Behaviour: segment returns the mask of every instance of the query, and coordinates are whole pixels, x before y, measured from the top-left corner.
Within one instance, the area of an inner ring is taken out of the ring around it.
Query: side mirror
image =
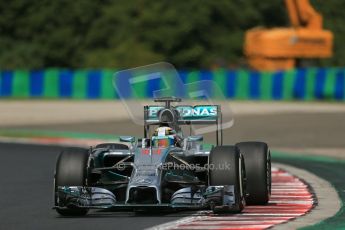
[[[203,136],[198,135],[196,136],[190,136],[188,137],[188,141],[191,142],[203,141]]]
[[[203,141],[203,136],[198,135],[196,136],[191,136],[187,137],[184,141],[184,147],[183,145],[184,150],[187,150],[200,151],[201,148],[202,150],[202,143],[199,143]]]
[[[128,142],[132,143],[135,142],[135,137],[131,136],[120,136],[120,138],[119,138],[121,142]]]

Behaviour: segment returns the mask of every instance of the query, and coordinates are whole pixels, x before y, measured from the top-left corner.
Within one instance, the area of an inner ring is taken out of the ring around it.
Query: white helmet
[[[167,136],[176,135],[176,131],[169,127],[159,127],[155,130],[154,135],[155,136],[162,137]]]
[[[154,148],[155,147],[162,147],[175,146],[175,145],[177,141],[176,131],[169,127],[160,127],[155,130],[155,131],[152,138]]]

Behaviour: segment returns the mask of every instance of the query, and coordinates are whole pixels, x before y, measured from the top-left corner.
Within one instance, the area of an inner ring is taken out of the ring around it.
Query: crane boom
[[[244,50],[246,56],[249,64],[252,69],[265,70],[290,69],[294,67],[297,59],[314,58],[328,58],[332,56],[333,34],[331,31],[325,30],[323,28],[322,16],[314,9],[308,0],[285,0],[285,2],[290,21],[291,27],[267,29],[259,28],[250,29],[250,30],[246,32]]]
[[[309,1],[310,0],[285,0],[285,2],[291,24],[294,28],[303,27],[311,29],[322,29],[322,17],[312,6]]]

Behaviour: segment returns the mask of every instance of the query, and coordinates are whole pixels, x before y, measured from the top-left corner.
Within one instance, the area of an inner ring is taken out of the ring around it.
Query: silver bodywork
[[[132,173],[128,180],[125,202],[119,202],[114,194],[105,188],[80,186],[59,186],[57,189],[57,203],[56,207],[61,208],[75,207],[82,208],[108,209],[125,208],[131,209],[140,208],[160,208],[164,207],[169,208],[195,208],[199,209],[208,208],[215,204],[230,209],[235,205],[234,186],[230,185],[222,186],[207,186],[200,184],[198,177],[189,177],[185,187],[174,192],[169,203],[162,202],[161,194],[162,180],[179,179],[166,173],[163,164],[168,155],[174,155],[178,159],[182,156],[191,156],[191,155],[208,157],[209,151],[204,150],[196,143],[189,143],[187,148],[178,148],[174,147],[162,148],[134,148],[135,144],[131,145],[129,150],[107,150],[102,156],[111,156],[113,155],[127,157],[133,156],[134,160],[132,163],[123,165],[133,167]],[[140,190],[151,189],[155,193],[151,203],[137,203],[130,199],[132,191],[137,189]],[[96,157],[105,149],[95,149],[91,156]],[[205,170],[203,167],[199,170]],[[160,150],[160,154],[156,153]]]
[[[203,138],[199,136],[183,137],[179,125],[202,124],[216,124],[216,135],[217,145],[222,145],[221,120],[220,106],[181,106],[171,109],[170,102],[179,101],[175,99],[161,99],[156,102],[166,102],[165,107],[153,106],[145,106],[144,111],[145,124],[144,129],[144,138],[137,141],[132,137],[120,137],[120,146],[126,143],[128,147],[124,148],[91,148],[87,171],[92,176],[98,176],[99,180],[93,183],[87,181],[87,186],[59,186],[55,188],[55,207],[60,209],[72,207],[83,208],[99,208],[103,209],[124,208],[134,209],[139,208],[164,208],[211,208],[217,206],[231,211],[235,204],[234,185],[209,186],[207,177],[208,169],[203,164],[192,168],[187,159],[194,158],[202,159],[202,162],[207,163],[211,148],[206,149],[202,142]],[[153,147],[150,143],[151,139],[148,135],[151,125],[158,125],[163,119],[162,111],[171,114],[172,120],[171,124],[178,133],[180,140],[179,144],[164,148]],[[114,191],[119,188],[124,188],[124,199],[119,199]],[[114,158],[120,158],[114,164],[105,165],[105,160]],[[176,169],[175,164],[183,166],[188,169]],[[121,173],[130,168],[129,174]],[[105,173],[109,178],[102,180]],[[168,194],[168,199],[161,194]],[[203,175],[201,180],[199,174]],[[118,170],[121,165],[122,170]],[[173,188],[169,188],[171,184]]]

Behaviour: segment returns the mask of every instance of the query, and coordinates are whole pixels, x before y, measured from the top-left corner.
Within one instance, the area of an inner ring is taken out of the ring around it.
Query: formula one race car
[[[103,143],[88,149],[80,148],[67,148],[58,156],[54,180],[54,207],[59,214],[67,216],[86,215],[89,209],[102,209],[106,211],[126,210],[143,211],[154,209],[208,209],[218,213],[229,212],[241,212],[245,205],[264,205],[268,203],[271,191],[271,169],[270,152],[267,144],[260,142],[243,142],[232,145],[222,145],[222,118],[221,109],[219,105],[172,106],[171,103],[181,102],[179,98],[157,98],[154,102],[161,102],[165,105],[152,105],[144,106],[144,137],[139,139],[129,136],[120,136],[120,143]],[[204,145],[202,136],[184,136],[182,132],[182,126],[199,125],[215,125],[216,146]]]

